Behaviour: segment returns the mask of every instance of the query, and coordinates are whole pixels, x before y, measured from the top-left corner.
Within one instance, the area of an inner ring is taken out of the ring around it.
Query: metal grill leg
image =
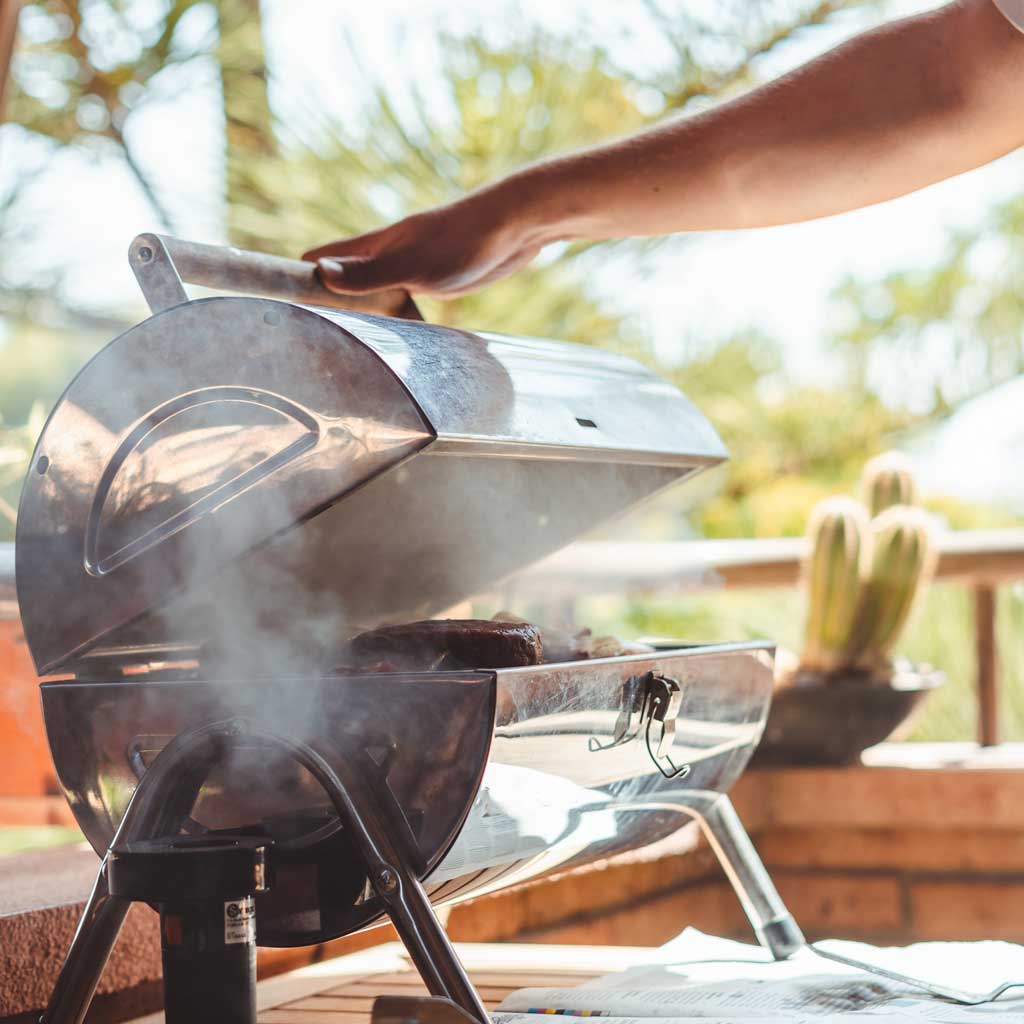
[[[372,885],[384,904],[398,932],[431,995],[445,997],[481,1024],[489,1019],[483,1003],[464,969],[419,880],[415,869],[416,853],[401,836],[402,813],[386,785],[377,787],[375,798],[371,797],[367,779],[357,766],[338,758],[338,771],[316,750],[306,743],[254,729],[249,736],[285,749],[316,778],[331,800],[362,858]]]
[[[762,945],[769,949],[776,960],[785,960],[807,944],[802,932],[782,900],[728,797],[723,795],[699,816],[704,833],[729,879]]]
[[[110,895],[107,888],[104,860],[100,866],[96,881],[81,918],[47,1007],[41,1018],[41,1024],[81,1024],[88,1010],[100,978],[114,946],[130,906],[130,902]]]

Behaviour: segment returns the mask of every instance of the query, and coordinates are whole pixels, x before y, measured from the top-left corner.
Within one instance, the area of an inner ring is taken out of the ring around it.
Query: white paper
[[[853,1024],[860,1019],[866,1024],[908,1024],[908,1018],[901,1014],[859,1014],[855,1016],[847,1014],[841,1016],[801,1015],[744,1017],[724,1016],[716,1013],[699,1018],[692,1017],[664,1018],[659,1019],[659,1024],[689,1024],[696,1020],[713,1020],[715,1024],[751,1024],[752,1019],[758,1024],[829,1024],[834,1021],[843,1024]],[[490,1015],[491,1024],[538,1024],[538,1014],[522,1013],[508,1013],[499,1011]],[[639,1017],[622,1017],[600,1016],[600,1024],[649,1024],[651,1018]],[[577,1024],[582,1018],[569,1018]]]
[[[495,1024],[532,1024],[538,1014],[552,1011],[565,1016],[601,1015],[603,1024],[638,1024],[655,1019],[660,1024],[710,1019],[738,1024],[837,1024],[859,1020],[867,1024],[908,1024],[913,1021],[953,1024],[983,1024],[987,1021],[1024,1022],[1024,989],[1011,991],[995,1002],[972,1007],[955,1004],[858,969],[826,961],[807,949],[785,962],[774,962],[762,948],[706,935],[689,928],[676,939],[652,953],[651,962],[568,989],[536,988],[515,991],[500,1005]],[[972,943],[923,943],[908,947],[884,949],[857,943],[830,942],[828,949],[944,985],[983,992],[1006,980],[1024,979],[1024,947],[1000,942]]]

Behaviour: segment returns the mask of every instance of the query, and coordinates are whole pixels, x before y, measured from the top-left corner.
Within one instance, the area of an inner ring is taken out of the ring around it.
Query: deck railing
[[[798,582],[805,550],[803,538],[776,538],[671,542],[594,542],[573,544],[511,580],[502,593],[514,605],[525,599],[570,604],[583,595],[607,594],[630,596],[691,592],[702,589],[792,587]],[[997,590],[1007,583],[1024,579],[1024,529],[949,532],[939,537],[936,579],[969,587],[973,598],[979,741],[984,745],[999,743],[998,656],[996,633]],[[15,614],[13,545],[0,544],[0,614]]]
[[[751,539],[637,543],[605,542],[579,543],[565,549],[512,580],[503,596],[512,604],[527,598],[567,605],[584,595],[615,594],[630,596],[691,592],[702,589],[791,587],[798,582],[806,546],[803,538]],[[997,593],[1000,586],[1024,578],[1024,529],[949,532],[939,537],[936,579],[969,587],[973,598],[979,743],[996,745],[1000,738],[996,620]]]

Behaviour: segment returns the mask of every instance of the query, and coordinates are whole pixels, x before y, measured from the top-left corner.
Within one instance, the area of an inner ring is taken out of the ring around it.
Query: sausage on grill
[[[383,661],[395,662],[413,670],[501,668],[540,664],[544,661],[540,630],[531,624],[485,620],[427,620],[418,622],[382,627],[357,635],[351,643],[351,654],[361,664]]]

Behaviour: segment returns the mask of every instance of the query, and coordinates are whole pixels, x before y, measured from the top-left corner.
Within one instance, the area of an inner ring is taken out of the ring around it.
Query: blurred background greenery
[[[326,103],[316,90],[290,87],[285,63],[275,61],[278,41],[298,23],[315,33],[318,4],[249,0],[44,0],[24,7],[1,151],[17,153],[0,167],[0,538],[10,541],[21,476],[45,414],[71,375],[94,350],[141,315],[141,309],[88,294],[88,250],[72,244],[78,263],[50,241],[70,228],[53,222],[52,188],[68,191],[72,203],[90,203],[85,173],[58,169],[94,166],[121,179],[149,218],[138,229],[164,229],[286,254],[449,199],[531,160],[639,129],[665,116],[694,112],[750,88],[770,73],[773,54],[846,24],[862,25],[894,12],[891,5],[855,0],[724,0],[713,5],[653,0],[607,5],[604,20],[566,25],[502,3],[477,20],[465,14],[431,25],[429,68],[417,58],[424,41],[403,35],[401,9],[382,5],[380,18],[393,20],[392,46],[411,55],[404,81],[376,70],[373,52],[353,36],[338,38],[336,65],[324,73],[344,102]],[[614,281],[673,283],[673,267],[700,261],[701,241],[687,238],[552,247],[528,269],[471,297],[423,303],[429,317],[444,323],[560,337],[628,352],[678,382],[716,424],[733,454],[732,463],[687,506],[662,501],[642,524],[647,537],[794,535],[803,531],[810,508],[823,496],[852,489],[864,460],[884,448],[901,445],[954,414],[964,402],[1020,375],[1024,367],[1024,193],[993,201],[968,229],[956,229],[927,263],[838,282],[818,352],[829,372],[809,376],[783,338],[760,326],[720,334],[702,329],[698,304],[677,348],[668,353],[654,344],[646,322],[616,300]],[[797,595],[745,593],[699,594],[666,602],[590,601],[580,614],[602,629],[719,638],[767,636],[796,645],[802,613]],[[950,586],[936,586],[906,640],[905,653],[945,668],[952,683],[932,701],[917,736],[949,739],[973,736],[971,630],[966,594]],[[1001,593],[1000,633],[1010,738],[1024,738],[1024,644],[1024,589]],[[185,168],[194,146],[197,177],[167,173],[146,147],[145,110],[186,106],[198,95],[215,97],[189,129],[163,138]],[[936,492],[925,503],[952,528],[1020,524],[1019,510]],[[634,31],[639,59],[623,60],[609,40]],[[219,140],[211,166],[197,140],[204,131]],[[658,59],[645,59],[650,40],[657,40]],[[912,399],[899,387],[912,379]]]

